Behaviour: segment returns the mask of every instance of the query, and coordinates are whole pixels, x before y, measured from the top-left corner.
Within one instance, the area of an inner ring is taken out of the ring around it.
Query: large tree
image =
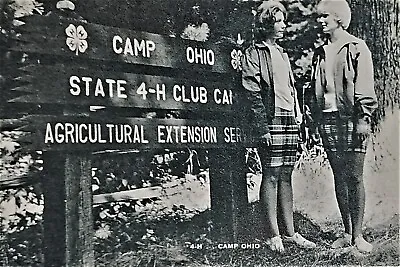
[[[375,86],[378,97],[379,104],[379,108],[376,114],[378,119],[381,119],[389,109],[387,108],[398,108],[400,102],[399,89],[400,85],[399,81],[400,73],[400,25],[399,21],[400,7],[400,2],[397,0],[350,0],[351,7],[353,16],[349,31],[364,39],[371,50],[374,63],[375,73]]]

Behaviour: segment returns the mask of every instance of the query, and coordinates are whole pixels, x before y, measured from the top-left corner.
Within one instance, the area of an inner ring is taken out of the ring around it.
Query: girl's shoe
[[[373,247],[373,245],[368,242],[364,239],[362,235],[360,235],[354,239],[354,246],[361,252],[363,252],[368,253],[372,251]]]
[[[352,236],[350,234],[346,233],[344,233],[343,236],[340,237],[333,242],[331,246],[334,249],[348,247],[352,245]]]
[[[265,241],[265,244],[273,251],[280,252],[278,253],[283,253],[284,251],[284,249],[281,237],[280,236],[277,236],[270,238]]]
[[[284,236],[284,241],[291,242],[289,243],[294,243],[303,248],[316,248],[316,244],[315,243],[310,241],[305,238],[300,234],[296,232],[293,236],[290,237]]]

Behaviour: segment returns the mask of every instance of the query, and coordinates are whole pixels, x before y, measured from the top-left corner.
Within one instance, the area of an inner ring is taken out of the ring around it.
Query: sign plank
[[[108,149],[128,149],[133,148],[137,149],[160,148],[172,148],[176,149],[189,147],[208,148],[213,148],[220,147],[229,148],[243,143],[247,138],[244,131],[240,127],[237,121],[209,121],[174,119],[121,118],[93,118],[87,117],[65,116],[60,117],[48,115],[33,115],[28,118],[32,121],[30,125],[26,130],[31,130],[35,132],[35,136],[33,144],[37,149],[48,150],[79,150],[94,151]]]
[[[19,86],[11,90],[29,93],[13,99],[9,102],[62,104],[85,105],[96,105],[110,107],[129,107],[163,109],[190,110],[231,111],[234,103],[234,91],[231,84],[210,81],[206,79],[202,80],[192,80],[150,75],[105,71],[89,69],[76,66],[67,66],[59,64],[53,66],[45,65],[33,65],[23,69],[31,78],[29,84]]]
[[[11,49],[19,51],[31,52],[50,55],[92,59],[172,68],[223,73],[235,73],[240,59],[240,52],[232,45],[211,44],[180,39],[151,33],[135,31],[127,29],[112,27],[68,19],[61,19],[51,15],[49,16],[33,16],[27,20],[26,24],[20,27],[22,34],[20,38],[21,42]]]
[[[125,191],[123,191],[111,193],[107,193],[95,195],[93,195],[93,203],[94,205],[113,202],[124,201],[130,201],[143,199],[147,199],[151,198],[160,197],[162,193],[162,187],[158,186],[155,186],[151,187],[141,188]]]

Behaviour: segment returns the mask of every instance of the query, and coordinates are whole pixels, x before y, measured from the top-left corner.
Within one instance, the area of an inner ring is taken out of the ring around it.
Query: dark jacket
[[[377,100],[374,88],[374,80],[373,65],[370,51],[364,41],[349,34],[346,41],[339,50],[336,56],[334,66],[334,80],[337,104],[339,117],[345,120],[352,119],[355,121],[365,116],[371,116],[373,112],[377,107]],[[304,95],[305,103],[311,111],[311,119],[315,127],[321,123],[322,111],[324,107],[324,93],[326,85],[325,66],[325,52],[323,46],[317,48],[313,56],[311,80],[310,86],[305,90]]]
[[[273,77],[271,55],[268,46],[264,43],[258,43],[247,48],[242,59],[242,84],[249,103],[251,115],[253,119],[256,135],[261,136],[269,132],[269,126],[274,116],[275,110],[275,97]],[[300,112],[297,97],[297,93],[294,84],[293,74],[290,67],[290,84],[293,90],[295,101],[295,109],[298,116]],[[283,55],[285,60],[290,65],[288,56],[281,47],[278,47]]]

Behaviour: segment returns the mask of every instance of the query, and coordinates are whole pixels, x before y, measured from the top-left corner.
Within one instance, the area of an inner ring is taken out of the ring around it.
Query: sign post
[[[44,220],[44,252],[45,266],[94,266],[92,206],[91,181],[91,162],[89,153],[70,153],[49,151],[43,153],[44,162],[43,179],[42,183],[45,197]]]
[[[227,150],[215,149],[210,150],[209,156],[210,162],[210,186],[211,208],[215,225],[216,236],[220,242],[238,242],[245,237],[245,211],[248,207],[247,202],[248,198],[247,189],[247,185],[245,169],[245,148],[241,147]]]

